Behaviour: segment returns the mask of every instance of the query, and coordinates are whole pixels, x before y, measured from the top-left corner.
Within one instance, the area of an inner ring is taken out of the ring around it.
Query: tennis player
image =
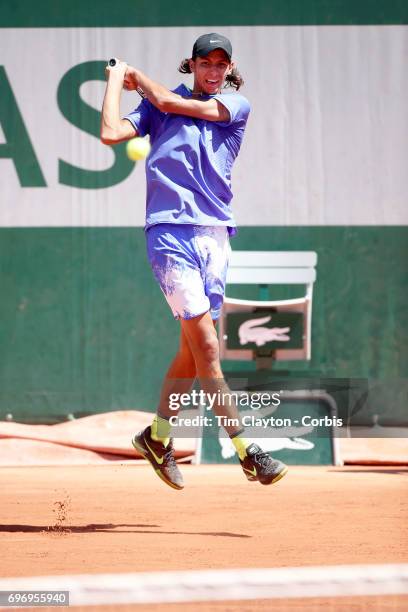
[[[231,209],[231,169],[240,149],[250,109],[247,99],[238,93],[225,94],[221,92],[227,85],[240,90],[243,80],[232,60],[232,46],[227,38],[217,33],[209,33],[199,37],[194,44],[191,57],[182,61],[178,71],[194,74],[193,90],[182,84],[172,91],[151,79],[140,70],[118,60],[115,66],[106,66],[107,84],[101,118],[101,138],[103,143],[110,145],[138,136],[150,135],[151,151],[146,161],[147,197],[145,231],[148,257],[154,274],[176,319],[181,323],[179,348],[165,377],[156,414],[151,425],[133,437],[133,445],[152,465],[158,476],[167,484],[176,489],[183,489],[183,478],[175,460],[169,420],[175,413],[169,406],[169,392],[188,392],[197,376],[204,391],[226,396],[229,392],[221,370],[218,341],[215,327],[223,302],[230,245],[228,238],[237,232]],[[246,477],[266,485],[278,481],[287,471],[287,467],[247,440],[242,425],[224,427],[236,449]],[[145,98],[136,109],[124,118],[120,118],[120,99],[122,88],[143,91]],[[216,414],[240,423],[238,410],[233,402],[221,401],[213,407]]]

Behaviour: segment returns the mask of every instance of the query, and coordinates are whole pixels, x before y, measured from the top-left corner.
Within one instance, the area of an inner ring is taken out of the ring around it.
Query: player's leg
[[[179,406],[170,406],[170,395],[175,393],[177,394],[190,393],[196,377],[196,364],[188,341],[182,325],[180,323],[180,330],[179,349],[169,367],[162,384],[159,402],[156,413],[158,423],[157,430],[153,432],[154,439],[162,438],[163,443],[165,438],[169,437],[171,426],[160,422],[164,419],[168,421],[170,417],[178,414]],[[216,326],[216,321],[213,321],[213,325]]]
[[[219,356],[219,347],[218,340],[210,313],[208,312],[193,319],[183,320],[181,324],[189,341],[196,365],[196,372],[202,388],[214,398],[213,411],[219,416],[224,428],[230,437],[238,453],[241,465],[248,480],[257,480],[265,485],[274,483],[281,479],[287,472],[287,467],[281,462],[272,458],[257,445],[246,440],[239,413],[230,390],[223,376]]]
[[[170,306],[175,317],[190,316],[208,309],[210,303],[204,294],[201,274],[191,244],[193,233],[191,226],[173,226],[169,224],[149,228],[146,234],[148,256],[155,276],[166,299]],[[185,393],[190,391],[195,379],[196,371],[195,361],[183,329],[180,328],[179,348],[167,372],[163,382],[157,412],[151,425],[134,437],[132,441],[135,448],[149,460],[157,474],[170,486],[179,489],[183,487],[183,479],[174,459],[173,444],[171,438],[170,416],[177,414],[177,410],[170,410],[169,401],[169,393]]]
[[[183,329],[180,325],[180,332],[179,347],[177,352],[169,367],[164,379],[161,390],[159,402],[157,409],[157,414],[166,419],[173,415],[177,414],[178,410],[170,409],[169,404],[169,395],[172,393],[184,393],[190,391],[196,376],[196,367],[194,357],[192,353]]]
[[[195,377],[195,363],[188,342],[181,330],[178,350],[170,365],[163,382],[156,414],[151,425],[134,436],[132,444],[145,458],[149,460],[158,476],[171,487],[178,489],[183,488],[183,479],[174,459],[173,442],[170,437],[171,428],[169,420],[172,413],[169,408],[169,393],[181,393],[190,390]],[[183,227],[175,228],[168,224],[163,224],[151,227],[146,233],[147,252],[154,275],[176,318],[180,315],[177,310],[183,303],[183,297],[180,293],[184,271],[194,271],[194,267],[188,257],[188,253],[183,253]],[[177,229],[181,240],[177,236]]]
[[[219,345],[216,331],[210,311],[191,319],[185,319],[181,321],[181,326],[190,346],[191,351],[195,361],[197,378],[199,378],[201,387],[205,392],[224,401],[216,401],[214,405],[214,412],[225,421],[224,427],[230,436],[236,435],[242,428],[238,411],[234,401],[231,401],[231,393],[224,379],[219,358]]]
[[[228,233],[224,227],[195,227],[195,249],[201,262],[201,271],[205,293],[210,305],[209,312],[192,319],[183,320],[182,325],[189,341],[196,364],[197,375],[203,389],[215,399],[213,409],[229,435],[238,455],[245,474],[248,480],[258,480],[263,484],[270,484],[280,479],[287,471],[286,465],[273,459],[255,444],[250,444],[247,440],[233,396],[223,376],[219,356],[219,348],[218,339],[213,325],[220,315],[225,292],[226,277],[230,250]]]
[[[191,352],[188,342],[182,329],[180,329],[180,338],[178,350],[169,367],[162,385],[161,392],[156,414],[151,425],[134,437],[133,442],[134,447],[150,461],[157,474],[170,486],[179,489],[183,488],[183,480],[182,475],[175,462],[172,441],[170,436],[171,432],[170,417],[177,414],[178,410],[170,410],[169,395],[173,393],[185,393],[190,391],[195,379],[196,372],[194,358]]]

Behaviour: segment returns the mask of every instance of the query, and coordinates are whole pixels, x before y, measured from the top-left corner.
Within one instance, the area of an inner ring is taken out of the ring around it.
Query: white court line
[[[360,565],[258,569],[243,569],[112,574],[37,577],[0,579],[0,591],[20,590],[35,591],[63,590],[70,592],[70,604],[75,606],[98,605],[186,602],[282,598],[305,598],[310,597],[400,595],[408,594],[408,564],[397,564],[393,565]]]

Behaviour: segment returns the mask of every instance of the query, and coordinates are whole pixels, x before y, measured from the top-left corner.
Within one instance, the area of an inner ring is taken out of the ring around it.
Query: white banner
[[[403,26],[216,27],[203,28],[88,28],[0,29],[0,63],[4,68],[0,76],[0,226],[140,226],[144,224],[145,188],[143,163],[138,163],[128,176],[106,172],[115,162],[115,153],[77,123],[84,102],[100,112],[104,93],[103,70],[97,71],[98,63],[112,56],[123,58],[170,88],[191,80],[176,72],[181,59],[190,55],[192,44],[200,33],[219,30],[232,39],[236,62],[246,82],[242,92],[251,102],[252,110],[241,152],[233,171],[233,207],[238,225],[392,225],[408,223],[408,72],[406,66],[407,28]],[[122,101],[123,115],[139,103],[138,94],[125,92]],[[86,125],[95,125],[96,114],[90,108],[83,116]],[[84,71],[78,66],[89,62],[91,80],[81,83]],[[79,186],[74,173],[81,175],[86,187]],[[96,170],[101,171],[94,180],[88,171]],[[109,185],[94,189],[94,181]]]

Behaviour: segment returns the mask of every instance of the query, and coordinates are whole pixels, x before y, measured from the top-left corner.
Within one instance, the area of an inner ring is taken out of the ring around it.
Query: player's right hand
[[[127,91],[137,90],[138,84],[136,76],[136,73],[135,69],[131,66],[127,66],[127,69],[124,78],[124,86],[123,84],[124,89],[129,90]]]

